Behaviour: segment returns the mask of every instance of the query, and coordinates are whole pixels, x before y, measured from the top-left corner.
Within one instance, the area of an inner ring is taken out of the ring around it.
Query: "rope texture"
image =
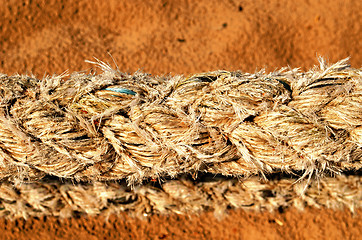
[[[214,215],[220,218],[224,216],[228,209],[236,208],[255,211],[281,211],[292,206],[302,211],[306,207],[325,207],[337,210],[346,208],[355,213],[362,207],[362,177],[355,175],[342,175],[335,178],[329,177],[323,178],[310,184],[305,180],[297,183],[294,179],[276,179],[268,181],[262,181],[256,176],[243,181],[221,177],[205,177],[201,180],[197,181],[184,177],[177,180],[169,180],[159,185],[153,182],[143,185],[139,185],[132,189],[123,181],[117,183],[113,182],[79,183],[75,184],[70,181],[61,182],[56,180],[51,180],[15,185],[10,182],[0,182],[0,216],[8,219],[49,216],[54,216],[62,218],[77,217],[84,215],[99,215],[107,217],[111,214],[118,214],[125,211],[132,216],[144,218],[146,216],[154,214],[197,214],[207,210],[214,211]]]
[[[168,76],[156,77],[141,73],[130,75],[112,69],[102,62],[97,62],[104,72],[98,75],[80,73],[47,77],[42,80],[33,77],[16,75],[12,76],[0,75],[0,178],[7,181],[39,180],[48,175],[80,181],[104,181],[125,179],[131,184],[153,178],[174,177],[187,173],[196,176],[200,172],[204,172],[236,177],[246,177],[259,174],[302,171],[305,177],[314,174],[320,176],[326,172],[339,172],[361,169],[362,141],[362,70],[349,67],[347,59],[329,66],[321,58],[319,66],[307,72],[301,72],[297,69],[283,69],[267,74],[263,71],[253,74],[238,72],[217,71],[189,76]]]

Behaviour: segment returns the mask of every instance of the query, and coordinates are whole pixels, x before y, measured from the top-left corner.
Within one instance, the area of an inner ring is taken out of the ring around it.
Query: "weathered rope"
[[[294,179],[277,179],[264,182],[256,176],[243,181],[208,176],[198,181],[185,178],[165,181],[162,185],[151,183],[136,186],[131,190],[124,181],[119,183],[111,182],[104,183],[98,182],[93,184],[81,183],[75,184],[69,181],[63,182],[52,180],[21,184],[16,186],[12,183],[6,182],[0,183],[0,217],[8,218],[54,216],[64,218],[82,215],[99,215],[106,216],[126,212],[133,216],[141,217],[153,214],[195,214],[206,210],[213,211],[217,217],[222,217],[228,209],[240,208],[245,210],[268,211],[284,210],[285,208],[292,207],[302,210],[306,207],[325,207],[337,210],[347,208],[353,212],[362,206],[362,195],[361,176],[353,175],[348,176],[342,175],[335,178],[327,177],[306,185],[308,181],[296,183]]]
[[[350,68],[346,59],[328,67],[322,59],[319,66],[307,72],[283,69],[269,74],[259,72],[254,74],[220,71],[194,75],[190,77],[155,77],[141,73],[130,75],[119,72],[100,62],[104,71],[101,75],[74,74],[70,76],[52,76],[41,80],[27,76],[14,76],[0,75],[0,178],[7,181],[40,179],[47,175],[78,180],[110,180],[125,179],[130,183],[167,176],[174,177],[185,173],[196,174],[200,171],[237,177],[244,177],[265,173],[303,171],[306,176],[314,173],[319,175],[326,171],[336,172],[361,169],[362,141],[362,70]]]

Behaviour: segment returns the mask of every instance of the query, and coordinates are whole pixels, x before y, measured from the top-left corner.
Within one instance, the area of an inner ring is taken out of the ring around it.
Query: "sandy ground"
[[[152,1],[82,0],[76,1],[42,0],[0,0],[0,72],[8,74],[33,74],[39,77],[49,74],[78,71],[93,71],[93,66],[83,60],[92,60],[94,56],[115,66],[111,54],[120,71],[131,73],[138,70],[154,74],[188,74],[220,69],[250,72],[264,68],[269,72],[284,66],[298,67],[305,70],[317,63],[317,56],[324,56],[331,62],[350,56],[352,67],[362,67],[362,11],[362,0],[310,0],[232,1],[203,0],[195,1]],[[358,239],[362,233],[362,210],[353,215],[347,211],[335,211],[324,209],[307,209],[303,212],[289,209],[281,213],[254,213],[232,210],[220,221],[207,212],[197,216],[153,216],[145,220],[133,219],[124,215],[111,217],[107,223],[101,217],[61,220],[53,218],[33,219],[12,221],[0,219],[0,239],[96,239]]]

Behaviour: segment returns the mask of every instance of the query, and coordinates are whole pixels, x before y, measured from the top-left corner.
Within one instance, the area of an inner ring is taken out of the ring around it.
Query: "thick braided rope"
[[[222,217],[228,209],[238,208],[248,210],[265,211],[283,210],[292,206],[302,211],[305,207],[324,207],[339,210],[346,208],[353,212],[362,207],[362,197],[361,176],[352,175],[348,176],[342,175],[335,178],[326,177],[307,185],[307,181],[296,183],[294,179],[278,179],[267,181],[261,181],[257,176],[243,181],[210,176],[196,182],[191,179],[183,178],[176,180],[169,180],[157,186],[152,183],[137,186],[131,190],[124,181],[119,183],[111,182],[97,182],[93,184],[52,181],[42,181],[17,185],[7,182],[0,183],[0,217],[13,219],[18,218],[49,216],[55,216],[63,218],[84,215],[99,215],[106,216],[126,212],[132,216],[143,217],[152,214],[191,214],[200,213],[206,210],[213,211],[217,217]]]
[[[269,74],[259,72],[254,74],[220,71],[194,75],[189,77],[175,76],[155,77],[141,73],[127,75],[100,63],[104,71],[101,75],[74,74],[70,76],[57,76],[47,77],[42,80],[27,76],[14,76],[0,75],[0,178],[6,180],[39,179],[47,175],[78,180],[108,180],[125,179],[131,183],[147,179],[167,176],[174,177],[185,173],[196,174],[200,171],[237,177],[266,173],[303,171],[306,175],[314,173],[318,175],[326,171],[336,172],[361,169],[362,142],[362,70],[349,67],[346,59],[328,67],[322,59],[319,66],[307,72],[283,69]]]

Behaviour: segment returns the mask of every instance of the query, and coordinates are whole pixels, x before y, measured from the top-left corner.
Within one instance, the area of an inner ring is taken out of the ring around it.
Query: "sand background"
[[[98,71],[92,65],[84,61],[95,57],[116,67],[115,62],[120,71],[131,73],[138,70],[157,75],[170,74],[189,74],[221,69],[251,72],[265,68],[268,72],[284,66],[297,67],[306,70],[316,64],[319,54],[332,63],[350,55],[352,67],[362,67],[362,11],[362,1],[354,0],[313,0],[227,1],[208,0],[190,1],[148,1],[86,0],[72,1],[48,0],[0,0],[0,72],[7,74],[33,74],[38,77],[76,71]],[[273,213],[257,213],[231,210],[219,221],[209,211],[198,216],[153,216],[144,220],[130,218],[125,215],[113,216],[106,223],[102,217],[86,217],[61,220],[52,217],[13,221],[0,219],[0,239],[210,239],[358,239],[362,233],[361,209],[354,215],[347,211],[308,208],[302,213],[294,209]]]

